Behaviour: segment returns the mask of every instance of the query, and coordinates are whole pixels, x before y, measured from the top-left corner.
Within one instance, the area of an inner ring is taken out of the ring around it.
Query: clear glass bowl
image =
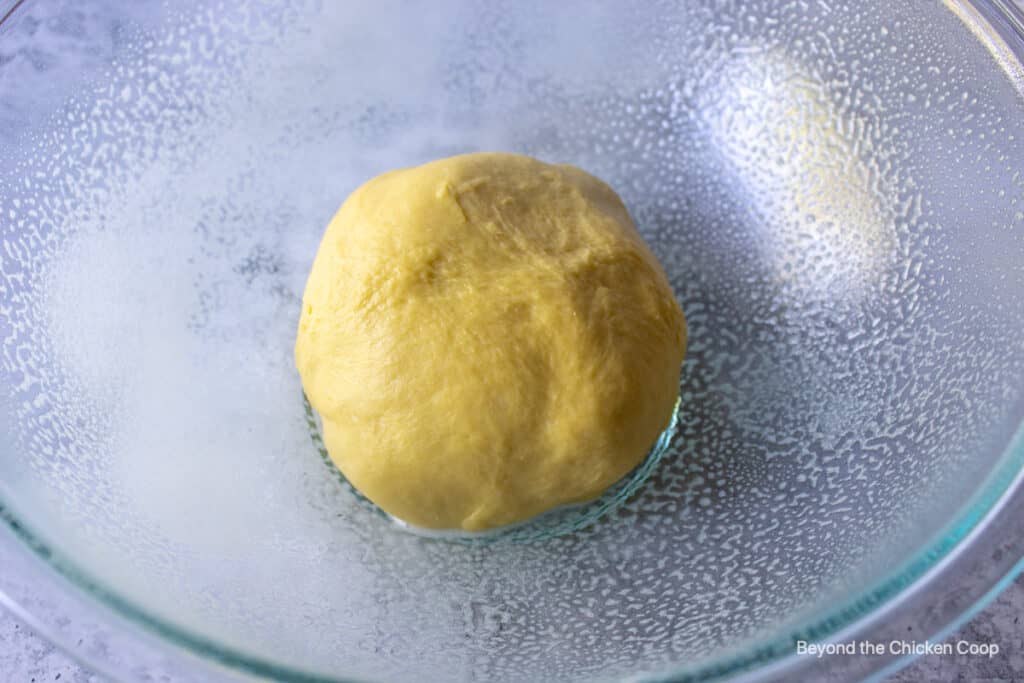
[[[0,484],[5,562],[50,591],[42,602],[9,576],[0,580],[4,601],[62,641],[93,612],[111,638],[84,659],[132,676],[166,660],[209,677],[268,676],[285,680],[704,680],[738,674],[786,678],[821,664],[792,656],[795,642],[881,632],[908,621],[934,634],[1004,579],[1022,553],[1011,519],[1024,448],[1024,85],[1020,15],[1004,3],[643,3],[455,2],[438,5],[223,0],[180,4],[112,1],[24,4],[0,24],[0,339]],[[290,358],[301,289],[323,227],[345,195],[362,180],[389,168],[477,148],[511,150],[583,166],[616,186],[668,272],[691,325],[677,427],[639,477],[584,512],[482,543],[411,536],[369,507],[323,465]],[[960,599],[926,611],[929,598],[965,575],[999,541],[1011,548]],[[832,663],[854,677],[898,660]],[[111,645],[130,641],[139,652],[111,655]]]

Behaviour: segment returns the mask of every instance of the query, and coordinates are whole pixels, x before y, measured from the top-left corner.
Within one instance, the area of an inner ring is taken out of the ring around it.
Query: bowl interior
[[[270,666],[334,677],[439,680],[586,680],[728,662],[759,643],[801,632],[917,558],[978,493],[1024,417],[1024,109],[1019,83],[954,11],[937,3],[649,3],[451,2],[428,12],[386,0],[366,4],[228,0],[181,9],[174,3],[59,3],[31,8],[0,40],[21,47],[0,69],[8,127],[0,171],[0,385],[0,502],[72,572],[175,632]],[[583,528],[477,543],[415,537],[373,512],[325,466],[314,444],[291,354],[301,292],[323,228],[346,194],[377,172],[463,151],[513,150],[584,167],[616,186],[670,276],[691,328],[677,427],[644,484]]]

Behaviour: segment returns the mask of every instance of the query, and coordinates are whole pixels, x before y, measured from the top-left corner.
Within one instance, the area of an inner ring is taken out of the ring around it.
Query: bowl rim
[[[866,639],[884,618],[910,623],[932,602],[926,594],[958,588],[969,570],[968,549],[977,550],[977,546],[993,548],[1009,532],[1019,544],[1019,552],[992,566],[991,576],[971,587],[956,615],[932,627],[927,639],[944,639],[966,622],[1024,572],[1024,530],[1014,523],[1024,509],[1024,423],[1020,424],[996,465],[966,505],[910,559],[861,594],[803,621],[802,627],[769,639],[744,641],[736,654],[722,654],[693,664],[635,675],[630,680],[688,682],[734,679],[745,681],[792,680],[794,676],[825,672],[795,653],[796,642],[842,642],[853,638]],[[59,577],[67,590],[84,594],[92,603],[127,628],[142,627],[141,638],[156,636],[160,643],[240,673],[298,683],[363,683],[361,679],[320,674],[282,665],[194,633],[135,604],[84,571],[0,500],[0,519],[6,528],[0,536],[0,546],[14,542]],[[1011,0],[944,0],[943,4],[954,13],[985,43],[1024,98],[1024,10]],[[0,602],[37,632],[88,667],[105,673],[107,667],[61,639],[56,625],[47,622],[7,592],[0,589]],[[881,680],[913,661],[914,654],[880,659],[866,671],[871,680]],[[0,32],[29,4],[24,0],[0,1]]]

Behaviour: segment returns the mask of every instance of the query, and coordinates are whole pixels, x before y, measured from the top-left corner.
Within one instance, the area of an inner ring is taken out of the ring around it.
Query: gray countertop
[[[1024,680],[1024,622],[1020,619],[1024,611],[1024,577],[1020,577],[1015,583],[957,633],[949,638],[950,643],[958,641],[996,643],[1000,649],[998,656],[991,658],[970,655],[924,656],[888,680],[892,683],[951,681],[998,683]],[[3,683],[42,683],[46,681],[60,681],[70,683],[102,683],[104,679],[84,669],[7,613],[0,611],[0,678]],[[186,683],[176,680],[162,679],[161,683]]]

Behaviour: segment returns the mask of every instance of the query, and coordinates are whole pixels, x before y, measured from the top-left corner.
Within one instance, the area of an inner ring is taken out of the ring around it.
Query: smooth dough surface
[[[326,230],[305,289],[294,357],[308,398],[322,418],[324,442],[333,461],[356,487],[387,512],[420,528],[480,530],[521,521],[554,507],[592,499],[640,463],[671,418],[686,344],[685,319],[658,262],[644,243],[618,195],[602,181],[572,166],[551,165],[521,155],[481,153],[458,156],[383,174],[362,185],[345,202]]]

